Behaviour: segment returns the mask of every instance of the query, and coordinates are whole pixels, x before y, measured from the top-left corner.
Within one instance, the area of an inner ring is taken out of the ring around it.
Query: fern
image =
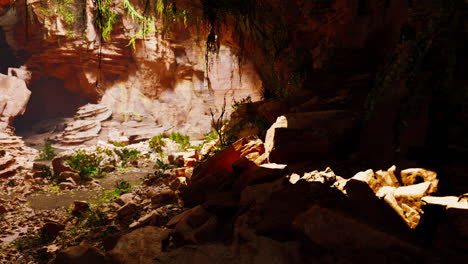
[[[157,2],[156,7],[158,16],[160,17],[162,16],[165,9],[165,5],[164,0],[157,0]]]
[[[112,38],[110,38],[113,27],[117,20],[117,15],[111,11],[110,7],[109,6],[112,1],[113,0],[96,0],[96,6],[95,23],[97,27],[97,28],[101,30],[101,35],[104,41],[108,41]]]
[[[146,17],[145,17],[138,13],[130,2],[129,0],[123,0],[124,9],[125,7],[128,11],[128,12],[134,21],[136,18],[140,20],[146,20]]]

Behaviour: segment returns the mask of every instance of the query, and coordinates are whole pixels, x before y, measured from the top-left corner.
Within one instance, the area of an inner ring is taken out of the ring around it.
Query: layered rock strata
[[[103,121],[110,118],[112,116],[112,112],[107,106],[103,105],[89,104],[79,108],[75,116],[75,120],[67,124],[65,130],[61,133],[52,137],[52,140],[58,144],[56,146],[60,148],[78,146],[92,140],[97,138],[102,128],[101,123]]]

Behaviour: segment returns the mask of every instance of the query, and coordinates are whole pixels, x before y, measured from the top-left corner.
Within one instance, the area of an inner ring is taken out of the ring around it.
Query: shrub
[[[163,147],[167,146],[166,145],[166,142],[164,141],[163,136],[164,135],[160,134],[150,139],[149,144],[149,146],[150,148],[161,156],[163,155]]]
[[[127,193],[131,191],[131,185],[128,181],[122,180],[118,180],[115,184],[115,189],[102,191],[104,192],[103,193],[104,197],[98,201],[108,203],[110,202],[114,199],[125,193]]]
[[[238,101],[237,102],[234,98],[233,103],[231,107],[233,111],[237,110],[240,106],[248,103],[252,103],[251,97],[249,96],[247,97],[242,99]]]
[[[100,168],[100,164],[103,158],[95,153],[89,154],[82,150],[80,150],[66,160],[67,162],[73,169],[78,170],[81,178],[81,180],[85,180],[91,177],[102,177],[102,168]]]
[[[46,142],[44,146],[44,148],[39,154],[39,158],[36,160],[49,160],[53,159],[56,155],[51,143],[50,142]]]
[[[124,142],[113,142],[112,144],[116,147],[124,147],[128,145]]]
[[[120,158],[122,167],[123,166],[126,166],[129,160],[132,159],[136,159],[140,153],[141,152],[135,149],[129,149],[125,148],[121,150],[115,148],[114,153]]]
[[[190,140],[189,136],[176,132],[172,132],[169,136],[169,140],[170,139],[179,144],[181,149],[185,151],[189,146],[190,148]]]
[[[212,131],[210,133],[206,134],[204,138],[206,142],[210,142],[218,139],[218,134],[216,130],[214,129],[212,129]]]
[[[116,189],[120,191],[120,195],[121,194],[127,193],[131,191],[131,185],[128,181],[122,180],[118,180],[115,184]]]
[[[156,169],[162,170],[165,171],[163,170],[168,170],[170,168],[168,164],[166,164],[162,161],[159,159],[157,159],[155,166]]]

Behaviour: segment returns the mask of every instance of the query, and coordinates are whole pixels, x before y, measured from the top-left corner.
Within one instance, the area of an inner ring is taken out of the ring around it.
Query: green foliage
[[[140,151],[133,149],[124,148],[122,149],[115,149],[114,152],[120,159],[121,161],[121,166],[125,166],[127,165],[129,160],[138,158]]]
[[[53,177],[53,173],[51,167],[47,166],[43,166],[45,167],[41,167],[42,176],[45,178],[51,178]]]
[[[231,107],[233,111],[237,110],[240,106],[248,103],[252,103],[251,96],[249,96],[247,97],[242,99],[238,101],[237,102],[234,98],[233,103],[233,105]]]
[[[47,243],[51,242],[54,239],[52,238],[44,235],[40,235],[36,233],[30,231],[11,242],[10,245],[20,251],[37,248],[43,246]]]
[[[109,203],[114,199],[122,195],[122,194],[131,192],[131,188],[132,188],[131,184],[127,181],[123,180],[118,180],[115,184],[115,189],[103,191],[103,195],[104,197],[99,200],[99,202],[108,203]]]
[[[86,0],[51,0],[47,1],[41,1],[40,3],[41,5],[40,10],[43,15],[48,16],[52,14],[56,14],[63,18],[63,22],[64,21],[69,30],[82,30],[86,22]]]
[[[78,150],[73,156],[69,157],[66,161],[73,169],[78,170],[81,178],[81,180],[85,180],[91,177],[102,177],[102,169],[100,165],[103,158],[95,153],[91,153],[89,154],[82,150]]]
[[[166,142],[164,141],[163,136],[162,134],[159,134],[150,139],[149,144],[149,146],[150,148],[161,156],[163,155],[163,147],[167,146],[166,145]]]
[[[211,132],[205,135],[204,139],[206,142],[210,142],[218,139],[219,136],[216,130],[214,129],[212,129]]]
[[[111,11],[110,6],[110,2],[111,4],[112,0],[96,0],[95,3],[96,3],[95,18],[95,23],[98,29],[101,31],[101,35],[104,41],[109,41],[111,38],[111,33],[113,29],[113,25],[116,23],[117,19],[117,15]]]
[[[44,148],[39,154],[39,158],[37,159],[38,161],[45,160],[49,160],[53,159],[56,155],[53,148],[51,143],[50,142],[46,142],[44,146]]]
[[[115,184],[116,189],[120,190],[120,194],[122,194],[127,193],[131,191],[131,185],[128,181],[122,180],[118,180]]]
[[[79,216],[78,223],[79,227],[90,228],[94,228],[102,226],[107,224],[109,221],[107,214],[104,210],[104,209],[99,206],[94,205],[89,207],[89,209]]]
[[[170,166],[162,161],[163,160],[157,159],[155,166],[156,169],[162,170],[164,171],[170,168]]]
[[[123,0],[124,7],[130,15],[132,19],[140,23],[141,28],[130,40],[126,46],[132,46],[134,50],[136,47],[135,43],[137,39],[145,39],[147,35],[159,32],[164,35],[168,33],[171,26],[178,22],[182,22],[186,25],[187,24],[189,12],[186,10],[178,10],[174,1],[162,0],[146,1],[146,4],[144,13],[139,13],[129,0]],[[155,22],[157,20],[163,21],[161,28],[157,28]]]
[[[145,39],[148,34],[152,34],[157,32],[155,25],[155,17],[153,16],[145,16],[141,14],[137,11],[129,0],[123,0],[123,5],[132,18],[133,20],[137,21],[141,24],[141,28],[130,40],[127,45],[128,46],[132,46],[133,49],[136,49],[135,43],[137,39]]]
[[[215,112],[210,107],[211,123],[212,129],[215,130],[219,137],[219,144],[223,146],[225,146],[229,145],[229,136],[225,133],[224,126],[229,122],[226,118],[225,120],[226,108],[226,98],[224,98],[223,106],[221,107],[220,111],[217,115],[217,118]]]
[[[179,144],[181,149],[184,151],[187,150],[188,147],[190,147],[190,140],[189,136],[181,134],[177,132],[172,132],[171,134],[170,132],[169,139],[170,139]]]
[[[107,148],[97,147],[96,150],[96,152],[100,154],[104,154],[110,157],[113,156],[113,152],[112,150]]]
[[[113,142],[112,144],[116,147],[123,147],[127,146],[127,143],[123,142]]]

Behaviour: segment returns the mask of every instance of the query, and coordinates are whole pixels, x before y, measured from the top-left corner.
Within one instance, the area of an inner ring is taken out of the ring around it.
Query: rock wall
[[[121,1],[115,1],[109,4],[118,17],[109,41],[104,41],[94,24],[94,1],[72,1],[73,5],[67,6],[74,14],[74,22],[70,24],[68,11],[61,11],[59,2],[53,0],[45,1],[21,1],[16,2],[1,18],[0,24],[5,32],[7,43],[15,52],[19,59],[32,73],[31,85],[37,88],[33,93],[47,93],[47,85],[38,85],[46,79],[56,79],[63,82],[63,88],[90,102],[101,102],[108,105],[113,110],[115,119],[125,121],[126,117],[133,114],[144,117],[170,129],[187,133],[195,138],[200,138],[211,129],[210,109],[220,111],[225,97],[228,111],[233,103],[249,96],[255,101],[261,99],[262,81],[250,62],[245,61],[239,66],[235,48],[223,43],[217,56],[213,56],[210,64],[205,63],[205,42],[201,40],[206,27],[201,24],[200,34],[194,26],[175,25],[172,33],[163,37],[161,33],[138,35],[141,25],[127,13]],[[132,1],[138,13],[143,11],[143,1]],[[64,109],[51,107],[51,111],[59,112]],[[128,42],[136,36],[133,48]],[[46,99],[43,104],[51,104]]]
[[[101,101],[111,107],[117,119],[125,120],[129,116],[143,116],[164,126],[199,136],[209,129],[209,108],[220,108],[226,95],[230,106],[233,96],[237,100],[251,95],[254,101],[258,99],[261,89],[265,98],[273,100],[261,105],[259,112],[271,125],[282,114],[321,111],[348,111],[354,122],[352,128],[330,144],[319,134],[314,142],[323,142],[329,156],[317,155],[307,158],[325,166],[321,160],[331,157],[340,164],[343,160],[358,167],[354,169],[387,167],[394,163],[402,167],[425,167],[440,172],[441,186],[452,186],[458,195],[466,184],[462,176],[466,168],[462,158],[468,149],[466,138],[466,59],[465,45],[468,41],[465,18],[468,13],[466,2],[461,0],[394,0],[275,1],[271,0],[241,1],[192,1],[180,0],[174,1],[179,9],[193,11],[191,17],[205,22],[173,24],[168,35],[149,34],[145,40],[136,38],[135,49],[126,46],[141,28],[126,10],[121,1],[113,1],[111,7],[119,16],[108,42],[102,41],[94,25],[94,1],[84,1],[85,11],[72,27],[67,26],[63,14],[45,11],[41,5],[46,1],[28,1],[28,6],[21,0],[2,14],[1,24],[10,47],[14,47],[19,60],[33,72],[33,82],[45,76],[63,80],[65,89],[78,93],[92,102]],[[207,38],[212,46],[220,45],[218,57],[213,55],[211,69],[208,73],[205,59]],[[134,0],[133,4],[140,13],[146,1]],[[303,147],[297,153],[307,153],[307,145],[296,140],[295,145]],[[244,62],[237,71],[238,58],[230,53],[241,54]],[[311,129],[318,125],[308,120]],[[336,130],[331,121],[329,131]],[[253,122],[258,112],[253,111]]]

